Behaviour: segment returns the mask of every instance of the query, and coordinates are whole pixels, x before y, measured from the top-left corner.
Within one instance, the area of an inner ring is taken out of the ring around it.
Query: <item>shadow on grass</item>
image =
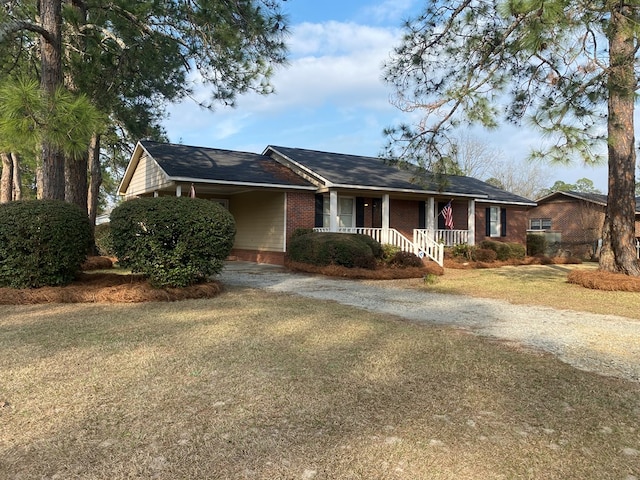
[[[520,478],[619,478],[640,473],[633,451],[639,449],[636,426],[640,403],[639,385],[577,371],[552,358],[468,335],[458,330],[423,326],[333,303],[239,288],[212,300],[110,307],[82,305],[55,308],[11,307],[1,321],[0,347],[15,354],[0,363],[0,393],[13,407],[0,411],[3,428],[0,446],[0,469],[10,478],[225,478]],[[490,311],[477,311],[477,316],[492,315]]]

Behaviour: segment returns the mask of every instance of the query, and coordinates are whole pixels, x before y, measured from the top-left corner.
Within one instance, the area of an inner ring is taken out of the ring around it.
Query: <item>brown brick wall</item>
[[[228,260],[236,260],[277,265],[284,265],[284,253],[282,252],[260,251],[256,250],[236,249],[232,249]]]
[[[542,218],[551,218],[551,231],[560,232],[561,236],[561,243],[558,248],[574,256],[589,258],[593,254],[594,244],[602,235],[602,230],[605,214],[605,207],[593,203],[565,197],[560,197],[548,201],[530,210],[527,219]]]
[[[298,228],[313,228],[315,217],[315,197],[313,193],[309,192],[289,192],[287,195],[286,207],[287,206],[286,236],[287,242],[293,232]]]
[[[417,228],[420,224],[419,214],[420,212],[419,201],[390,199],[390,228],[396,229],[408,238],[413,238],[413,230]]]
[[[485,240],[520,243],[526,246],[526,237],[528,220],[526,207],[511,207],[499,206],[507,209],[507,223],[506,236],[490,237],[486,237],[486,208],[491,205],[476,203],[476,219],[475,223],[476,233],[476,245]]]

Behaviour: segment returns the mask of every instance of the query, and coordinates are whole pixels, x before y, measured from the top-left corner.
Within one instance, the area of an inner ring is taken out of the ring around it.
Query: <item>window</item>
[[[551,228],[552,223],[551,218],[533,218],[531,219],[530,220],[530,230],[550,230]]]
[[[507,237],[507,209],[498,207],[486,207],[486,237]]]
[[[500,208],[498,207],[490,207],[490,213],[488,221],[489,223],[489,237],[499,237],[501,232],[501,224],[500,219],[501,221]]]
[[[350,197],[338,197],[338,227],[343,228],[350,228],[354,227],[355,210],[355,199]],[[330,227],[330,203],[328,198],[325,198],[323,205],[323,227]]]

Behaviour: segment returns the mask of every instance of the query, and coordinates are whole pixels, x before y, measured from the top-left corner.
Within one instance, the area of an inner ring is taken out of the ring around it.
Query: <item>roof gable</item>
[[[141,144],[170,178],[191,181],[214,181],[235,182],[246,184],[263,184],[289,186],[312,186],[308,182],[271,158],[263,155],[252,153],[147,141],[142,141]]]

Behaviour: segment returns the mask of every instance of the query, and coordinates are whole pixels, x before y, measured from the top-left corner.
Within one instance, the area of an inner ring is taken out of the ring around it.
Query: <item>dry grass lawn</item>
[[[327,302],[244,289],[232,289],[213,299],[165,303],[0,306],[0,478],[5,479],[404,479],[627,479],[640,478],[640,385],[578,371],[549,356],[532,353],[446,329],[418,325]]]
[[[469,295],[479,297],[501,299],[517,304],[527,304],[549,306],[555,308],[606,314],[615,314],[640,319],[640,292],[595,290],[567,282],[570,272],[584,272],[595,274],[596,264],[583,264],[581,265],[552,265],[506,266],[500,268],[467,270],[447,269],[444,275],[436,279],[434,283],[427,284],[419,280],[401,280],[403,286],[428,290],[433,292]],[[599,272],[598,276],[612,275]]]

